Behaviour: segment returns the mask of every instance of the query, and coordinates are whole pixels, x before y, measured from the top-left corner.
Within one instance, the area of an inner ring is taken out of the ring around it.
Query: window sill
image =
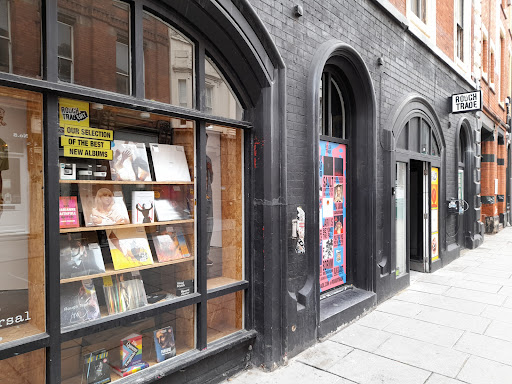
[[[482,72],[481,80],[482,79],[487,85],[488,83],[488,76],[486,72]]]
[[[505,107],[504,102],[500,101],[501,102],[498,102],[499,107],[504,111],[505,111]]]
[[[496,94],[495,88],[495,84],[493,83],[489,83],[489,89],[494,93],[492,94]]]

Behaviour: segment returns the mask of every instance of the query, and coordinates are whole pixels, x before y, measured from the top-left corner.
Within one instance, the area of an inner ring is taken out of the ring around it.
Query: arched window
[[[438,143],[433,131],[430,122],[425,117],[420,114],[414,114],[409,119],[404,126],[397,141],[397,149],[420,153],[425,155],[440,156],[440,152]]]
[[[319,126],[321,136],[328,136],[340,139],[346,139],[345,108],[345,104],[340,85],[331,71],[324,71],[322,76],[320,97],[321,113],[320,125]]]

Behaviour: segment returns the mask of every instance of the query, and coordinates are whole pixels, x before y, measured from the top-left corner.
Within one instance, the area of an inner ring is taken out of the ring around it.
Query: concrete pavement
[[[507,227],[496,235],[486,237],[482,246],[474,250],[463,251],[461,257],[442,269],[432,274],[412,273],[411,286],[379,306],[370,313],[316,345],[290,360],[287,365],[269,373],[255,368],[240,373],[224,382],[231,384],[284,384],[319,383],[346,384],[350,383],[371,384],[375,383],[406,384],[455,384],[459,383],[484,384],[503,384],[512,383],[512,227]]]

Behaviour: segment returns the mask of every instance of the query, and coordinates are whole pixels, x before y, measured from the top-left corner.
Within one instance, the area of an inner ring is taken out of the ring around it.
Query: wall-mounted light
[[[91,106],[92,109],[95,110],[103,110],[104,106],[103,104],[97,103],[92,103]]]
[[[140,115],[141,118],[145,119],[149,119],[151,116],[152,115],[148,112],[141,112]]]

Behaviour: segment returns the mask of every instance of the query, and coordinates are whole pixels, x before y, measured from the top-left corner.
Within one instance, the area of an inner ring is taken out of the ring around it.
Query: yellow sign
[[[81,127],[87,127],[90,125],[89,120],[89,103],[70,99],[63,98],[59,98],[59,124],[61,128],[67,125],[71,125]]]
[[[64,135],[76,137],[83,137],[93,139],[105,140],[112,141],[114,137],[114,134],[112,130],[107,130],[95,128],[79,126],[65,125],[64,130]]]
[[[69,146],[89,148],[96,149],[111,149],[111,144],[109,141],[105,141],[89,139],[76,137],[61,136],[61,146]]]
[[[83,147],[64,146],[64,157],[74,157],[96,159],[109,160],[113,160],[113,151],[109,149],[95,149]]]
[[[431,242],[432,240],[431,249],[432,249],[431,256],[431,261],[436,261],[439,257],[439,236],[438,232],[439,224],[438,220],[439,218],[439,209],[438,211],[439,203],[439,169],[433,166],[431,169],[431,229]]]

